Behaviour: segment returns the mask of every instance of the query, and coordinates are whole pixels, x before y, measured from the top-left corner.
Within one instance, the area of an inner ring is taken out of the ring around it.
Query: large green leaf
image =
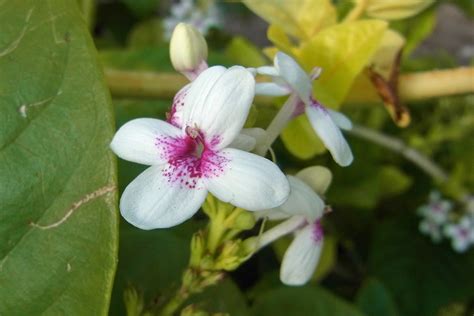
[[[376,227],[369,259],[369,266],[370,272],[383,282],[392,293],[402,315],[411,316],[426,316],[435,315],[440,308],[454,302],[461,302],[470,298],[474,292],[474,252],[459,254],[453,251],[448,244],[433,244],[430,239],[417,231],[417,220],[412,216],[402,216],[401,218],[386,221]]]
[[[350,316],[361,316],[363,315],[356,307],[325,290],[319,287],[314,286],[294,287],[287,287],[281,286],[258,296],[253,307],[253,315],[258,316],[262,315],[283,316],[291,315],[294,316]]]
[[[59,315],[103,315],[107,313],[116,264],[117,246],[116,178],[114,158],[108,147],[114,127],[111,103],[96,57],[95,49],[75,1],[54,0],[42,2],[31,0],[15,1],[0,1],[0,131],[0,315]]]

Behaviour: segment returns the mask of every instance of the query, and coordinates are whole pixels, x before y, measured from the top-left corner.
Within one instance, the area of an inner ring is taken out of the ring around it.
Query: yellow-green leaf
[[[249,67],[258,67],[266,65],[267,61],[260,51],[256,46],[246,39],[242,37],[234,37],[231,42],[226,48],[225,53],[231,60],[237,64],[243,65]]]
[[[370,17],[391,20],[403,19],[417,14],[426,8],[434,2],[434,0],[370,0],[366,8],[366,14]]]
[[[286,148],[295,156],[301,159],[309,159],[320,153],[324,153],[326,150],[322,142],[315,133],[306,116],[307,115],[302,115],[291,121],[283,131],[281,135],[282,140]]]
[[[389,79],[393,66],[398,54],[403,47],[405,43],[405,39],[398,32],[387,29],[385,32],[380,45],[372,60],[373,70],[384,77],[385,79]]]
[[[299,53],[299,60],[308,71],[314,67],[322,67],[323,72],[320,78],[315,81],[314,89],[316,98],[325,105],[332,108],[338,108],[343,101],[355,78],[371,60],[379,46],[387,28],[387,22],[376,20],[364,20],[342,24],[326,29],[321,32],[310,41],[303,45]]]
[[[336,23],[337,15],[335,8],[330,0],[294,0],[290,1],[286,0],[243,0],[243,3],[251,10],[265,20],[270,24],[274,24],[282,29],[288,34],[296,38],[303,39],[308,39],[321,30]]]

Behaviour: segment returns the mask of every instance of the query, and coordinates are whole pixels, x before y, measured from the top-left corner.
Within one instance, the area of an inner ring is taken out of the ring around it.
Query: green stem
[[[186,300],[189,296],[189,292],[182,292],[181,288],[176,295],[167,303],[159,313],[158,315],[161,316],[172,316],[180,307]]]
[[[209,227],[208,240],[208,249],[212,255],[214,254],[217,248],[226,229],[224,223],[226,216],[226,211],[222,208],[217,207],[217,213],[215,217],[210,219]]]
[[[347,132],[353,135],[359,137],[377,144],[400,154],[419,167],[436,181],[443,183],[448,180],[448,176],[446,172],[428,157],[408,146],[402,141],[396,138],[384,134],[376,130],[357,125],[353,125],[353,129]]]
[[[293,117],[298,100],[298,98],[296,95],[292,94],[287,100],[266,129],[266,138],[264,143],[260,147],[256,148],[255,153],[264,157],[273,143],[288,123]]]
[[[365,11],[368,4],[368,0],[357,0],[357,2],[355,6],[347,15],[344,19],[344,22],[348,22],[357,20]]]

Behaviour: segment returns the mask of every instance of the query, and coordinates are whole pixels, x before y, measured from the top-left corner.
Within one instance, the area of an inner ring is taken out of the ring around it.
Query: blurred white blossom
[[[214,2],[215,1],[208,1],[205,8],[199,6],[192,0],[181,0],[171,6],[170,15],[163,20],[164,34],[166,39],[170,39],[174,29],[179,23],[183,22],[194,26],[201,34],[206,35],[211,27],[220,27],[221,23],[220,14],[218,9]]]
[[[467,196],[462,202],[459,210],[455,211],[453,202],[442,198],[440,192],[432,191],[429,197],[428,203],[418,208],[417,213],[423,218],[419,224],[419,230],[424,234],[430,236],[433,242],[438,243],[445,238],[450,239],[453,250],[461,253],[467,251],[470,247],[474,245],[474,200],[472,196]]]

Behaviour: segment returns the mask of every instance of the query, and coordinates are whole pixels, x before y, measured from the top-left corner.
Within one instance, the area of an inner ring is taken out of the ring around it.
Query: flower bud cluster
[[[454,206],[453,202],[442,198],[440,193],[435,191],[430,194],[428,203],[418,208],[417,212],[422,218],[419,224],[419,230],[424,234],[430,236],[433,242],[438,243],[445,239],[449,239],[454,250],[460,253],[467,251],[470,247],[474,246],[474,197],[469,197],[465,199],[461,210],[463,215],[459,215]]]

